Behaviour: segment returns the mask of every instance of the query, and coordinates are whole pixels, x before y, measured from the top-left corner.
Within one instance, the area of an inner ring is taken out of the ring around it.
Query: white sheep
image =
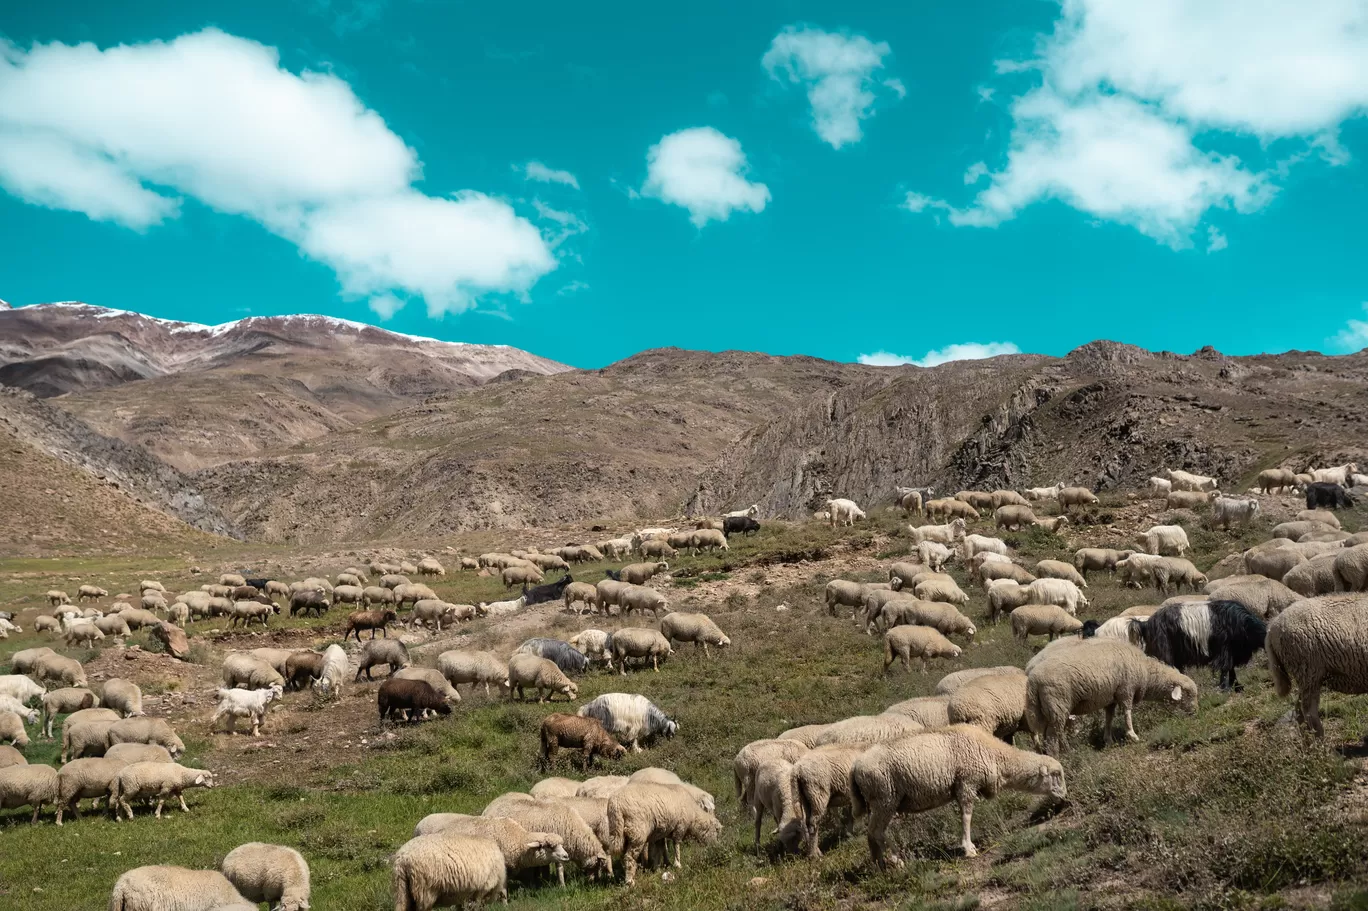
[[[925,601],[933,601],[958,605],[966,604],[969,600],[967,594],[960,589],[953,579],[927,579],[918,583],[914,586],[913,591],[917,599]]]
[[[345,651],[338,645],[334,643],[323,652],[323,663],[322,670],[314,685],[322,694],[336,698],[340,698],[343,686],[348,678],[349,664]]]
[[[1321,689],[1353,694],[1368,693],[1368,596],[1349,594],[1334,594],[1303,600],[1287,608],[1268,625],[1265,645],[1275,692],[1284,699],[1296,688],[1295,714],[1299,722],[1320,737],[1324,732],[1320,716]]]
[[[1349,479],[1359,471],[1358,465],[1352,462],[1337,467],[1316,469],[1311,469],[1311,474],[1314,481],[1319,482],[1335,483],[1345,487],[1350,485]]]
[[[755,774],[759,767],[767,761],[777,759],[789,762],[796,762],[798,758],[808,752],[809,748],[806,744],[792,739],[766,739],[752,742],[741,749],[733,759],[733,774],[736,796],[739,804],[744,807],[749,807]]]
[[[1091,638],[1057,651],[1034,666],[1028,673],[1027,722],[1033,734],[1042,740],[1049,755],[1059,755],[1065,745],[1065,731],[1069,715],[1079,716],[1106,710],[1105,732],[1110,735],[1115,711],[1118,707],[1124,712],[1126,740],[1139,741],[1133,727],[1132,712],[1135,701],[1156,700],[1177,705],[1190,712],[1195,712],[1198,693],[1196,685],[1189,677],[1149,656],[1133,645],[1116,640]]]
[[[248,901],[255,903],[268,902],[274,911],[307,911],[310,907],[310,871],[307,863],[299,852],[286,846],[252,842],[238,846],[226,855],[220,865],[221,872]]]
[[[1074,633],[1082,629],[1083,623],[1061,607],[1051,604],[1028,604],[1011,611],[1010,620],[1014,637],[1025,642],[1031,635],[1047,635],[1052,642],[1057,635]]]
[[[105,684],[100,697],[100,704],[117,712],[123,717],[143,716],[141,689],[135,684],[122,678],[110,678]]]
[[[225,657],[222,667],[222,678],[225,686],[229,688],[242,687],[249,689],[262,689],[284,684],[284,678],[272,665],[253,655],[239,652],[231,653]]]
[[[251,735],[255,737],[260,736],[260,732],[269,704],[283,695],[283,687],[278,685],[259,690],[244,690],[220,688],[216,691],[219,702],[209,722],[211,733],[215,729],[219,721],[224,718],[228,719],[227,731],[230,735],[236,733],[236,718],[246,718],[250,720],[252,727]]]
[[[965,537],[966,524],[963,518],[957,518],[947,524],[937,525],[908,526],[908,530],[914,544],[919,544],[925,541],[931,541],[949,546],[953,546]]]
[[[853,500],[839,498],[827,500],[825,504],[825,510],[829,516],[829,522],[832,527],[839,525],[852,527],[857,519],[865,519],[866,515]]]
[[[160,718],[133,717],[119,720],[110,725],[106,733],[107,746],[126,742],[158,744],[165,747],[174,757],[184,753],[185,745],[176,734],[168,722]],[[93,711],[106,711],[101,708]]]
[[[770,758],[759,765],[755,772],[749,795],[748,808],[754,816],[754,842],[757,852],[760,845],[763,822],[767,814],[774,818],[778,827],[778,835],[784,850],[795,853],[804,836],[804,822],[794,781],[794,765],[789,761],[778,758]]]
[[[949,723],[947,711],[949,697],[942,695],[915,697],[895,703],[884,710],[884,714],[905,716],[920,723],[926,728],[943,727]]]
[[[939,632],[929,626],[905,625],[890,629],[885,635],[884,656],[884,671],[887,672],[895,660],[900,660],[906,670],[910,670],[913,657],[921,660],[921,672],[927,672],[929,659],[943,657],[958,658],[963,651]]]
[[[1026,729],[1027,678],[1022,674],[988,674],[970,680],[947,697],[946,714],[948,724],[971,724],[1010,744],[1016,732]]]
[[[51,738],[53,734],[53,728],[57,715],[71,713],[98,706],[100,700],[89,688],[65,687],[45,693],[41,698],[43,713],[42,721],[44,736]]]
[[[1052,560],[1040,560],[1036,565],[1034,573],[1038,578],[1053,578],[1069,580],[1079,588],[1087,588],[1088,584],[1084,576],[1072,565],[1064,561]]]
[[[129,763],[126,759],[105,757],[75,759],[63,765],[58,771],[58,794],[56,820],[58,826],[63,825],[64,812],[69,811],[75,817],[79,818],[78,804],[81,799],[93,798],[97,806],[100,798],[106,797],[115,778]]]
[[[164,803],[169,798],[177,798],[184,812],[190,812],[182,792],[191,787],[215,787],[214,774],[209,770],[189,768],[175,763],[151,762],[137,762],[124,767],[112,783],[109,792],[111,806],[118,820],[126,811],[129,820],[134,816],[131,801],[139,799],[149,800],[156,797],[155,817],[160,818]]]
[[[13,713],[23,719],[27,724],[36,724],[38,720],[38,714],[36,710],[27,706],[23,703],[11,696],[5,695],[0,695],[0,711]]]
[[[516,654],[509,660],[508,668],[509,698],[526,699],[525,688],[534,688],[540,704],[558,693],[572,700],[577,696],[578,686],[563,673],[554,661],[530,654]]]
[[[1010,551],[1006,543],[1000,539],[995,537],[976,534],[964,536],[962,547],[963,557],[967,562],[979,554],[994,554],[1009,558]]]
[[[1156,525],[1143,532],[1139,537],[1149,555],[1171,554],[1181,557],[1190,546],[1186,533],[1182,526],[1172,525]]]
[[[438,906],[461,906],[470,901],[486,902],[496,897],[506,900],[506,867],[503,853],[493,839],[448,832],[415,837],[406,843],[394,854],[392,882],[396,911],[427,911]]]
[[[934,571],[940,571],[954,554],[946,545],[931,541],[923,541],[917,544],[917,553],[921,563]]]
[[[18,747],[25,747],[29,744],[30,740],[26,731],[24,720],[21,716],[11,711],[0,709],[0,743],[11,743]]]
[[[535,869],[555,864],[559,865],[571,860],[561,836],[551,832],[531,831],[515,819],[492,816],[477,816],[455,813],[433,813],[423,818],[414,829],[414,837],[444,833],[492,839],[499,848],[507,868],[516,871]]]
[[[483,615],[498,616],[517,612],[526,606],[526,596],[521,596],[516,599],[492,602],[481,602],[478,607],[479,612]]]
[[[1047,578],[1037,580],[1029,584],[1030,599],[1028,603],[1037,604],[1053,604],[1064,608],[1071,614],[1076,615],[1079,607],[1086,607],[1089,601],[1073,582],[1063,579],[1053,579]]]
[[[36,824],[43,805],[56,802],[58,795],[58,772],[50,766],[22,764],[0,768],[0,810],[33,806],[31,823]]]
[[[459,690],[460,684],[470,684],[473,692],[475,685],[483,684],[487,696],[491,695],[490,684],[493,683],[504,688],[509,688],[509,670],[507,662],[492,652],[450,650],[439,654],[437,662],[437,668],[453,687]]]
[[[852,716],[827,725],[811,739],[811,746],[816,747],[834,743],[879,742],[896,739],[923,730],[924,726],[913,718],[899,715],[881,714]]]
[[[759,509],[758,504],[754,504],[742,510],[729,512],[724,514],[724,518],[754,517],[758,515]]]
[[[194,870],[176,866],[143,866],[128,871],[117,879],[109,903],[109,911],[216,911],[255,907],[246,900],[221,873],[214,871]]]
[[[1058,494],[1068,486],[1063,482],[1059,482],[1052,486],[1040,488],[1026,488],[1025,495],[1027,499],[1036,501],[1045,500],[1054,500],[1058,498]]]
[[[700,613],[671,612],[662,619],[660,632],[672,648],[674,641],[694,643],[696,651],[700,646],[706,657],[710,657],[709,646],[713,645],[721,648],[730,647],[731,641],[707,615]]]
[[[886,854],[886,829],[897,812],[925,812],[953,802],[959,803],[963,827],[961,845],[967,857],[978,855],[971,836],[973,804],[978,797],[990,797],[1007,788],[1064,799],[1066,792],[1063,769],[1057,760],[1011,747],[972,725],[961,725],[922,733],[898,741],[872,746],[856,760],[851,772],[853,806],[856,817],[869,816],[867,837],[872,859],[878,864],[900,864],[898,857]]]
[[[1164,473],[1171,482],[1173,491],[1215,491],[1218,487],[1217,481],[1213,478],[1189,473],[1185,471],[1165,469]]]
[[[1212,509],[1207,521],[1210,527],[1218,526],[1228,530],[1231,524],[1247,525],[1261,514],[1261,508],[1258,500],[1252,497],[1240,498],[1224,496],[1216,496],[1212,501]]]
[[[618,662],[621,675],[626,676],[627,659],[635,659],[650,660],[654,670],[658,672],[660,659],[671,657],[674,653],[670,640],[656,630],[634,627],[624,627],[613,634],[610,647],[613,658]]]
[[[586,821],[570,806],[555,800],[544,800],[521,794],[508,794],[491,802],[482,812],[483,817],[507,818],[517,822],[530,832],[551,833],[559,837],[566,857],[589,875],[597,876],[611,869],[610,855]],[[562,861],[557,861],[559,881],[564,884]]]
[[[612,636],[605,631],[596,629],[585,629],[571,637],[568,641],[570,645],[592,660],[601,660],[611,668],[613,660],[610,647]]]
[[[653,739],[658,736],[673,737],[679,730],[679,724],[671,719],[645,696],[622,693],[608,693],[599,696],[579,708],[577,714],[583,717],[593,717],[600,721],[607,730],[635,752],[641,752],[640,741]],[[590,793],[582,796],[603,796]]]
[[[46,689],[22,674],[0,675],[0,695],[6,695],[14,698],[22,704],[30,702],[35,699],[39,699],[46,693]]]
[[[614,843],[611,850],[621,852],[624,865],[624,882],[630,885],[634,882],[638,862],[653,841],[668,840],[675,844],[675,867],[682,867],[680,854],[683,840],[696,840],[708,844],[715,842],[722,828],[716,817],[702,809],[695,798],[686,790],[673,785],[631,781],[609,797],[608,811],[611,837]]]
[[[821,855],[818,839],[819,826],[827,811],[833,807],[850,806],[851,788],[850,774],[856,761],[870,747],[868,742],[826,744],[805,752],[792,761],[792,774],[800,816],[803,822],[808,856],[813,859]]]

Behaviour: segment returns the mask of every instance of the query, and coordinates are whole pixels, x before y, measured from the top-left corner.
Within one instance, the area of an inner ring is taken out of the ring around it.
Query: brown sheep
[[[371,630],[370,638],[374,639],[376,629],[380,630],[387,638],[387,624],[397,621],[397,613],[391,609],[383,610],[355,611],[348,615],[344,631],[344,641],[354,633],[356,640],[360,642],[359,632],[364,629]]]
[[[582,769],[587,772],[597,754],[612,759],[620,759],[627,751],[603,726],[597,719],[562,713],[554,713],[544,718],[541,729],[541,752],[539,763],[541,768],[550,769],[559,747],[580,748]]]
[[[309,651],[300,651],[292,654],[286,659],[285,670],[286,689],[304,689],[312,685],[315,680],[322,677],[324,662],[324,656],[320,653]]]
[[[449,715],[452,709],[443,696],[425,681],[399,678],[388,678],[381,684],[377,697],[381,722],[401,715],[405,720],[416,721],[427,711],[433,711],[440,715]]]

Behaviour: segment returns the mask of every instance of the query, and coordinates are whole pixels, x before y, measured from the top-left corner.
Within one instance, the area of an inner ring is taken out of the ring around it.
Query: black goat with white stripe
[[[1147,654],[1182,671],[1194,666],[1211,666],[1219,674],[1219,684],[1222,689],[1242,689],[1236,679],[1236,668],[1245,666],[1257,651],[1264,647],[1266,632],[1265,622],[1236,601],[1214,600],[1172,604],[1162,608],[1139,625],[1144,650]]]

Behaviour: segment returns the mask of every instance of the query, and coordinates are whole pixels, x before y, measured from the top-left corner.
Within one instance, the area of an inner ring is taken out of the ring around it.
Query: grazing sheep
[[[73,687],[84,687],[88,683],[82,665],[74,659],[54,653],[40,656],[34,660],[30,675],[43,684]]]
[[[962,605],[968,602],[968,596],[958,586],[953,579],[928,579],[915,585],[913,590],[917,599],[925,601],[935,601],[950,604]]]
[[[15,652],[10,658],[11,669],[13,674],[28,674],[32,672],[41,657],[57,654],[50,648],[46,647],[36,647]]]
[[[997,508],[994,512],[995,524],[996,528],[1005,528],[1015,531],[1029,525],[1035,524],[1038,520],[1034,513],[1028,505],[1005,505]]]
[[[617,592],[617,602],[623,615],[629,614],[633,611],[640,613],[650,609],[654,617],[670,610],[665,596],[653,589],[641,586],[627,584]]]
[[[1238,603],[1218,600],[1188,602],[1164,605],[1149,618],[1139,623],[1138,631],[1145,653],[1179,670],[1209,665],[1218,672],[1220,689],[1242,689],[1236,679],[1236,668],[1244,666],[1264,644],[1267,629],[1263,620]]]
[[[1277,468],[1260,471],[1256,479],[1256,484],[1260,492],[1265,494],[1275,491],[1280,493],[1287,489],[1294,489],[1298,483],[1296,474],[1288,469]]]
[[[285,846],[251,842],[239,846],[228,853],[220,864],[220,871],[248,901],[254,903],[266,902],[276,911],[307,911],[310,907],[310,871],[307,863],[298,851]]]
[[[982,585],[987,588],[994,582],[1000,580],[1009,580],[1024,586],[1036,581],[1036,576],[1016,564],[994,561],[982,563],[978,570],[978,577]]]
[[[1063,769],[1056,759],[1013,748],[974,726],[961,725],[920,733],[898,741],[872,746],[856,760],[851,771],[851,801],[856,817],[869,816],[867,838],[872,859],[881,866],[901,863],[897,857],[886,853],[886,829],[897,812],[925,812],[955,801],[959,804],[963,828],[961,847],[967,857],[978,855],[971,836],[972,808],[977,797],[992,797],[1004,788],[1051,796],[1061,801],[1066,795]]]
[[[80,644],[89,646],[98,641],[102,641],[106,636],[93,623],[87,622],[71,623],[66,629],[63,635],[64,640],[68,646]]]
[[[657,736],[672,737],[679,731],[679,725],[644,696],[624,693],[608,693],[599,696],[579,708],[577,715],[598,719],[607,730],[635,752],[641,752],[640,742],[654,740]],[[598,796],[590,793],[582,796]]]
[[[492,615],[496,616],[514,613],[524,608],[527,603],[527,598],[523,596],[516,599],[494,602],[482,603],[478,606],[478,610],[481,615]]]
[[[792,777],[796,793],[799,818],[803,821],[808,856],[813,859],[821,855],[818,837],[819,826],[827,811],[834,807],[849,806],[851,802],[851,772],[856,762],[871,746],[867,743],[839,743],[823,745],[792,759]]]
[[[548,770],[551,766],[559,748],[566,747],[581,750],[581,769],[587,772],[596,756],[603,756],[609,759],[618,759],[625,755],[626,749],[614,739],[597,719],[560,713],[555,713],[543,719],[541,730],[541,752],[539,758],[540,767]]]
[[[1313,509],[1324,507],[1329,509],[1348,508],[1356,504],[1354,499],[1340,484],[1316,482],[1306,485],[1306,508]]]
[[[1267,622],[1283,610],[1303,597],[1277,581],[1263,576],[1248,576],[1214,580],[1205,586],[1211,600],[1225,600],[1237,602]]]
[[[581,582],[572,582],[563,590],[563,598],[566,611],[574,610],[573,604],[582,603],[588,608],[596,612],[600,605],[600,601],[597,586],[591,583]]]
[[[521,700],[526,699],[525,688],[534,688],[540,704],[559,693],[572,700],[577,696],[578,686],[566,676],[554,662],[532,654],[517,654],[508,662],[509,697]]]
[[[500,575],[503,585],[508,588],[513,588],[528,583],[539,584],[544,581],[544,575],[539,569],[531,564],[520,566],[512,566],[502,570]]]
[[[1001,489],[993,491],[990,495],[990,499],[991,507],[995,509],[1005,505],[1014,505],[1029,506],[1030,502],[1027,498],[1013,490]]]
[[[155,817],[159,819],[166,799],[173,798],[179,800],[183,812],[190,812],[183,795],[183,790],[194,787],[214,788],[215,784],[213,773],[208,770],[190,768],[174,763],[150,762],[137,762],[124,767],[112,782],[109,791],[109,800],[117,820],[126,812],[129,819],[133,818],[132,801],[156,799]]]
[[[1360,544],[1345,549],[1336,554],[1333,565],[1333,572],[1340,588],[1349,592],[1359,592],[1368,591],[1368,545]]]
[[[503,687],[509,687],[509,671],[508,664],[493,652],[477,651],[448,650],[438,656],[437,667],[444,677],[458,690],[461,684],[470,684],[473,690],[476,685],[483,684],[487,696],[491,695],[490,683]]]
[[[71,599],[66,592],[59,590],[49,590],[45,596],[50,605],[54,607],[71,603]]]
[[[417,574],[425,576],[446,576],[446,571],[442,564],[433,558],[428,557],[419,561],[416,567]]]
[[[284,689],[278,685],[266,689],[256,690],[244,690],[220,688],[216,691],[219,702],[209,722],[211,733],[215,730],[219,721],[224,718],[228,719],[227,733],[231,735],[236,733],[236,718],[248,718],[252,726],[251,736],[258,737],[268,707],[271,702],[281,697]]]
[[[386,604],[390,605],[394,604],[394,595],[392,589],[379,586],[368,586],[363,589],[363,605],[368,608],[376,604]]]
[[[36,824],[43,805],[58,802],[59,782],[57,771],[50,766],[23,763],[0,767],[0,810],[33,806],[31,823]]]
[[[103,758],[120,761],[126,765],[136,762],[155,762],[172,763],[173,759],[170,753],[166,748],[156,744],[126,743],[120,743],[112,746],[107,749]]]
[[[759,849],[764,817],[768,814],[775,819],[781,844],[786,852],[795,854],[804,837],[805,829],[793,776],[794,768],[793,764],[783,759],[771,758],[760,764],[755,773],[750,791],[748,808],[754,816],[755,828],[755,848]]]
[[[392,885],[396,911],[428,911],[439,906],[463,906],[470,901],[487,902],[497,897],[507,901],[505,857],[497,842],[487,837],[462,835],[452,831],[414,837],[400,847],[393,857]]]
[[[18,747],[24,747],[28,745],[30,740],[25,729],[24,719],[18,714],[8,710],[0,709],[0,742],[6,742],[11,743]]]
[[[1351,476],[1357,473],[1359,469],[1357,464],[1351,462],[1341,466],[1330,468],[1312,469],[1311,474],[1314,481],[1324,483],[1332,483],[1340,485],[1349,485]]]
[[[1307,560],[1305,556],[1297,550],[1285,546],[1265,549],[1254,548],[1244,553],[1244,567],[1247,573],[1262,576],[1280,582],[1293,567]]]
[[[1028,587],[1030,598],[1028,604],[1052,604],[1063,608],[1075,616],[1079,607],[1086,607],[1089,602],[1073,582],[1063,579],[1053,579],[1048,578],[1035,580]]]
[[[315,678],[313,685],[323,695],[335,698],[340,698],[349,668],[348,660],[345,651],[338,645],[332,644],[322,654],[322,665],[318,672],[312,673],[312,661],[310,671]]]
[[[506,795],[488,804],[482,813],[483,817],[512,819],[530,831],[552,833],[560,837],[568,859],[592,877],[606,873],[612,868],[609,853],[583,818],[573,809],[560,801],[536,799],[526,795]],[[563,869],[558,862],[558,879],[564,884]]]
[[[611,668],[613,661],[611,650],[612,635],[599,629],[586,629],[578,633],[569,640],[570,645],[581,652],[586,658],[601,660]]]
[[[77,687],[65,687],[44,693],[41,698],[43,713],[42,727],[44,735],[49,738],[53,737],[53,728],[57,715],[71,713],[98,706],[99,698],[89,689]]]
[[[427,683],[435,691],[449,704],[453,705],[462,701],[459,692],[435,669],[430,668],[408,667],[397,670],[393,675],[394,679],[413,680],[420,680]]]
[[[1100,548],[1086,548],[1076,551],[1074,558],[1074,565],[1085,579],[1089,571],[1105,571],[1109,575],[1114,575],[1119,561],[1127,558],[1134,554],[1134,550],[1120,550]]]
[[[767,761],[778,760],[793,762],[808,752],[809,746],[794,739],[767,739],[749,743],[738,752],[733,761],[733,777],[738,803],[744,807],[750,807],[756,771]]]
[[[949,523],[940,525],[908,526],[908,530],[914,545],[927,541],[939,543],[949,546],[956,545],[965,538],[966,526],[964,518],[957,518]]]
[[[358,659],[358,667],[352,682],[360,680],[363,672],[367,680],[372,680],[371,669],[381,665],[387,666],[388,673],[392,676],[397,670],[410,666],[411,662],[406,645],[397,640],[380,639],[382,640],[367,640]]]
[[[830,524],[833,528],[838,525],[847,526],[853,526],[856,520],[866,519],[866,515],[853,500],[837,498],[825,501],[825,511],[830,515]]]
[[[193,870],[176,866],[144,866],[127,871],[117,880],[108,905],[110,911],[235,911],[255,907],[244,898],[223,875],[215,871]]]
[[[140,688],[130,681],[119,678],[111,678],[104,684],[99,703],[117,712],[124,718],[144,715],[142,708],[142,694]]]
[[[225,657],[222,668],[222,677],[225,687],[232,688],[261,689],[284,685],[284,677],[266,661],[247,653],[235,652]]]
[[[126,760],[107,756],[102,758],[80,758],[64,764],[58,771],[58,785],[56,825],[62,826],[64,813],[69,811],[74,817],[79,818],[78,804],[81,799],[93,798],[97,806],[100,798],[106,797],[115,778],[130,762]],[[114,807],[110,804],[111,813]]]
[[[987,553],[996,554],[1009,558],[1009,549],[1005,542],[998,538],[984,535],[972,534],[974,535],[966,535],[962,543],[962,556],[967,561],[972,560],[976,555]]]
[[[83,584],[78,588],[78,601],[83,602],[90,600],[95,601],[109,596],[108,591],[93,585]]]
[[[1034,523],[1036,526],[1044,529],[1051,534],[1058,534],[1060,528],[1064,527],[1070,524],[1069,516],[1063,515],[1047,518],[1037,518]]]
[[[489,816],[475,816],[453,813],[433,813],[423,818],[414,829],[415,837],[443,833],[480,837],[492,840],[499,848],[505,865],[509,870],[522,871],[563,864],[571,859],[560,836],[550,832],[530,831],[515,819]]]
[[[908,625],[892,628],[885,634],[884,661],[885,674],[896,659],[901,661],[905,669],[910,671],[912,658],[921,659],[921,670],[924,674],[928,668],[927,660],[940,657],[957,658],[963,653],[960,648],[936,630],[927,626]]]
[[[1026,641],[1030,635],[1047,635],[1052,642],[1056,636],[1075,633],[1082,629],[1083,623],[1062,608],[1051,604],[1028,604],[1011,611],[1010,617],[1013,633],[1016,639]]]
[[[1036,564],[1035,575],[1039,578],[1052,578],[1068,580],[1081,589],[1088,587],[1085,577],[1072,565],[1063,561],[1051,560],[1041,560]]]
[[[1287,608],[1268,625],[1266,641],[1270,671],[1277,695],[1285,699],[1295,687],[1297,694],[1294,708],[1297,721],[1320,737],[1325,733],[1320,715],[1321,689],[1350,694],[1368,693],[1368,598],[1354,594],[1336,594],[1302,600]]]
[[[626,627],[616,631],[612,636],[611,651],[614,659],[618,662],[621,675],[626,677],[626,668],[628,659],[649,659],[654,670],[658,672],[660,659],[671,657],[674,653],[670,640],[659,632],[650,629],[633,627]]]
[[[174,758],[184,753],[185,745],[174,732],[168,722],[160,718],[135,717],[119,720],[110,725],[106,735],[108,745],[128,742],[132,743],[155,744],[165,747]]]
[[[0,696],[10,696],[23,705],[43,696],[46,690],[27,677],[19,674],[0,676]]]
[[[1071,507],[1097,505],[1100,501],[1089,489],[1080,487],[1067,487],[1060,490],[1057,497],[1062,512],[1067,513]]]
[[[1017,731],[1026,730],[1027,678],[1023,673],[1007,674],[987,674],[971,679],[948,696],[946,708],[947,724],[971,724],[1010,744]]]
[[[1171,480],[1174,491],[1214,491],[1219,486],[1214,478],[1194,474],[1179,470],[1164,469],[1164,474]]]
[[[77,713],[67,719],[63,729],[60,761],[64,763],[71,759],[80,758],[86,755],[102,756],[109,746],[108,731],[118,719],[117,714],[105,709],[90,709],[82,711],[94,713],[108,713],[109,717],[101,716],[99,720],[73,719]]]
[[[1064,750],[1066,725],[1069,715],[1084,715],[1106,710],[1105,732],[1111,733],[1115,709],[1120,707],[1124,713],[1126,740],[1139,741],[1133,726],[1132,711],[1135,701],[1157,699],[1195,713],[1198,693],[1197,686],[1190,678],[1126,642],[1110,639],[1089,638],[1044,657],[1028,673],[1027,721],[1032,733],[1043,741],[1048,753],[1055,757]]]
[[[682,842],[692,840],[710,844],[717,840],[722,828],[715,816],[703,810],[689,792],[674,785],[632,781],[610,796],[608,807],[610,830],[614,851],[621,850],[624,867],[624,883],[633,884],[638,864],[651,842],[665,840],[675,843],[675,868],[682,867],[680,854]]]
[[[131,635],[131,630],[124,616],[117,614],[96,618],[93,625],[104,636],[121,638]]]
[[[620,580],[626,583],[636,585],[643,585],[656,575],[668,570],[668,562],[654,562],[652,563],[638,563],[625,565],[619,572]]]
[[[293,592],[290,599],[290,616],[301,616],[311,611],[317,616],[321,616],[329,610],[331,603],[327,595],[321,591],[311,590]],[[193,603],[190,609],[195,610]]]
[[[954,495],[954,499],[969,505],[977,511],[981,511],[995,509],[998,504],[993,503],[993,495],[988,492],[968,490],[961,490]]]
[[[955,498],[943,498],[930,500],[925,503],[925,512],[928,518],[953,519],[975,520],[979,518],[979,511],[973,505]]]
[[[628,783],[628,776],[606,775],[589,778],[580,783],[575,796],[606,800]]]
[[[1025,676],[1025,672],[1019,667],[1013,665],[981,668],[971,668],[949,674],[942,678],[935,690],[935,694],[946,696],[952,695],[970,682],[980,677],[1000,674]]]
[[[932,696],[914,697],[894,704],[885,709],[883,714],[904,716],[918,722],[927,728],[944,727],[949,723],[947,712],[949,697],[941,695]]]
[[[1340,554],[1332,552],[1310,558],[1307,562],[1301,563],[1291,569],[1283,578],[1282,582],[1285,586],[1303,597],[1311,597],[1334,593],[1341,590],[1340,581],[1335,571],[1335,566]]]
[[[544,799],[559,798],[572,798],[576,795],[581,782],[577,780],[560,777],[551,777],[543,779],[531,787],[529,792],[532,797]]]
[[[906,598],[900,598],[885,602],[878,615],[871,618],[871,622],[881,631],[886,631],[895,627],[907,625],[919,625],[931,627],[946,636],[963,635],[972,640],[977,631],[973,623],[951,604]]]
[[[696,650],[701,646],[706,658],[710,657],[709,646],[713,645],[722,648],[730,646],[731,641],[707,615],[699,613],[672,612],[662,619],[660,632],[672,649],[674,641],[693,642]]]
[[[1139,536],[1148,554],[1157,555],[1167,553],[1181,556],[1190,546],[1185,530],[1181,526],[1173,525],[1158,525],[1150,528]]]
[[[824,593],[828,612],[831,616],[835,616],[837,606],[842,605],[857,609],[861,608],[865,597],[872,588],[867,584],[847,580],[837,579],[827,583]]]
[[[448,716],[451,712],[451,706],[441,693],[424,680],[391,677],[382,683],[377,694],[377,704],[381,722],[399,719],[415,722],[431,713]]]

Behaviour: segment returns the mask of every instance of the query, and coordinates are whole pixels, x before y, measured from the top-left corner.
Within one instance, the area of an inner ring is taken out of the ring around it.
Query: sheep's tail
[[[407,865],[401,862],[394,865],[392,879],[393,891],[395,899],[395,911],[416,911],[416,904],[413,900],[410,879],[408,874]]]
[[[625,825],[620,805],[610,799],[607,809],[608,814],[609,842],[605,847],[611,855],[622,855],[624,848],[624,841]]]
[[[860,818],[868,814],[869,810],[869,801],[861,791],[859,780],[852,772],[851,778],[850,799],[852,814],[854,818]]]
[[[805,820],[813,819],[813,803],[804,778],[796,774],[792,774],[792,780],[799,810],[799,815]]]
[[[1028,690],[1024,720],[1028,729],[1038,737],[1044,733],[1044,724],[1040,714],[1039,695],[1028,681]]]
[[[1277,640],[1269,636],[1266,645],[1266,650],[1268,658],[1269,668],[1277,696],[1284,698],[1290,694],[1292,689],[1292,682],[1286,668],[1278,655]]]

